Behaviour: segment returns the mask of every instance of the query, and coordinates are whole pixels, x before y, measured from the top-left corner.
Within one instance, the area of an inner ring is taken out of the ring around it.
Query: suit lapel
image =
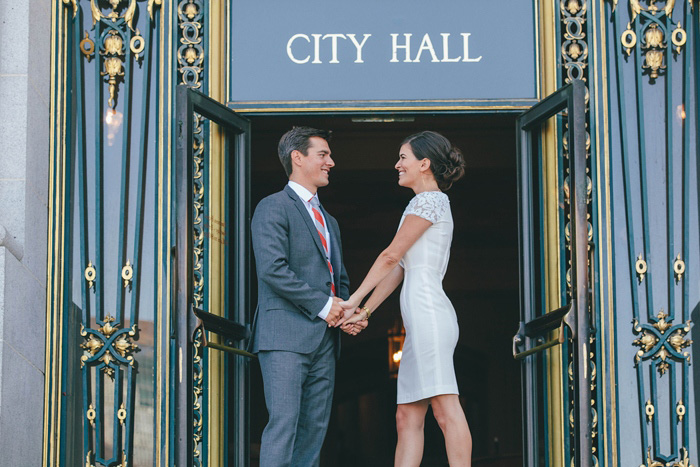
[[[325,260],[325,252],[317,230],[303,202],[300,198],[294,191],[294,190],[287,185],[284,189],[293,201],[295,206],[309,230],[309,233],[317,247],[319,252]]]

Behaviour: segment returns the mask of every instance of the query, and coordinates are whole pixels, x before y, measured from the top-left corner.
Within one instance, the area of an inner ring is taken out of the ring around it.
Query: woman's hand
[[[368,326],[368,322],[366,314],[364,310],[357,308],[354,314],[352,315],[342,324],[341,329],[345,332],[351,335],[356,335]]]
[[[362,298],[355,298],[354,299],[352,295],[347,301],[340,301],[339,304],[344,310],[344,315],[336,322],[335,327],[342,325],[348,319],[355,314],[358,308]]]

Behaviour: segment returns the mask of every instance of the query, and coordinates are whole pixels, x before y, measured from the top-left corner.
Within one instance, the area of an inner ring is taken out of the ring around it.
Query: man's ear
[[[300,150],[293,150],[290,155],[292,164],[297,166],[301,165],[301,158],[304,157]]]

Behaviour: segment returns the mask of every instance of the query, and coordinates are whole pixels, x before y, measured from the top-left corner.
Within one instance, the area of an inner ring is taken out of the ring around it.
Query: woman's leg
[[[422,459],[424,439],[424,429],[425,417],[428,406],[428,400],[424,400],[406,404],[399,404],[397,407],[396,418],[398,439],[395,456],[395,467],[419,467]]]
[[[431,398],[433,413],[444,435],[449,464],[452,467],[471,467],[471,461],[472,441],[470,432],[465,415],[459,401],[458,395],[454,394],[447,394],[445,395],[439,395]]]

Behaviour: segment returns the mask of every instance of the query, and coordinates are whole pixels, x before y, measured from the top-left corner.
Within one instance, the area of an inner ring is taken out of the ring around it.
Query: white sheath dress
[[[397,400],[399,404],[412,402],[443,394],[459,394],[454,370],[453,357],[459,333],[455,310],[442,288],[442,282],[449,260],[453,229],[453,221],[447,195],[439,191],[418,193],[409,203],[401,220],[401,225],[407,215],[415,215],[428,220],[433,224],[406,253],[400,263],[404,270],[404,279],[400,297],[401,312],[406,334],[398,376],[397,389]]]

